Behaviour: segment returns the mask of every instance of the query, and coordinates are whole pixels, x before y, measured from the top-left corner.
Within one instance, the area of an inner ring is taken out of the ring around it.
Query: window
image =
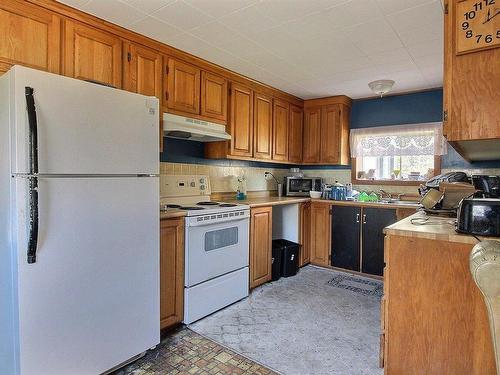
[[[442,123],[428,123],[426,124],[418,124],[357,129],[351,130],[350,140],[351,146],[351,155],[353,159],[353,179],[358,183],[366,183],[409,184],[427,180],[440,172],[440,155],[446,153],[446,142],[442,134]]]

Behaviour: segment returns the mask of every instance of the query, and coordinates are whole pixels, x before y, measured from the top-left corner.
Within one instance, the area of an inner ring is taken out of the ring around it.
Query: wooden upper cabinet
[[[289,104],[283,100],[275,99],[273,107],[273,136],[272,159],[280,161],[288,161],[289,145],[288,147],[289,125]]]
[[[230,154],[234,156],[253,157],[253,91],[247,87],[239,84],[233,84],[231,88],[231,105],[230,124],[229,129],[232,139],[230,142]]]
[[[250,271],[250,288],[253,288],[271,280],[272,254],[272,207],[261,207],[251,209],[250,226],[250,263],[249,267]]]
[[[161,99],[162,91],[162,55],[154,50],[127,41],[124,45],[123,72],[123,88],[126,90],[149,96],[155,96]]]
[[[182,217],[175,219],[171,219],[161,220],[160,225],[160,328],[167,328],[179,323],[183,320],[184,289],[184,221]]]
[[[310,223],[310,245],[311,243],[310,252],[311,252],[310,259],[311,263],[323,266],[330,266],[330,255],[331,251],[330,247],[331,235],[331,219],[330,212],[331,206],[324,203],[319,203],[311,202]]]
[[[321,110],[320,106],[315,108],[305,109],[304,120],[303,143],[303,156],[302,161],[305,163],[318,163],[320,160],[320,150],[321,128]]]
[[[300,163],[302,162],[303,140],[303,112],[302,108],[294,105],[290,105],[290,116],[289,139],[289,159],[287,159],[291,162]]]
[[[488,23],[484,22],[490,12],[492,16],[499,9],[498,1],[474,2],[470,1],[446,0],[448,12],[444,16],[445,21],[444,36],[444,77],[443,86],[444,134],[458,152],[468,159],[473,160],[484,160],[475,156],[488,156],[498,159],[500,155],[500,72],[499,65],[500,57],[499,32],[500,16],[491,19]],[[479,143],[466,141],[482,140],[495,139],[494,143]],[[493,29],[493,35],[489,34],[484,29]],[[474,37],[467,38],[467,32]],[[489,35],[489,43],[484,39]],[[474,18],[465,19],[471,17],[474,12]],[[497,26],[495,35],[495,21]]]
[[[61,25],[60,18],[55,14],[25,1],[21,2],[8,0],[2,0],[0,4],[0,72],[5,72],[13,65],[18,64],[55,73],[60,73],[60,53],[61,47],[60,43]]]
[[[272,97],[259,93],[255,93],[254,104],[254,158],[269,160],[272,156],[272,132],[273,128],[272,124],[273,120],[273,112]]]
[[[338,164],[340,157],[340,135],[341,127],[340,118],[341,116],[340,105],[329,105],[322,108],[321,121],[321,130],[320,153],[320,163],[329,164]]]
[[[90,80],[120,88],[122,80],[122,40],[117,36],[73,21],[65,20],[64,47],[64,74],[71,77],[86,80]]]
[[[167,90],[166,94],[167,108],[187,113],[198,114],[200,113],[200,90],[201,70],[197,67],[172,58],[168,58]]]
[[[228,81],[224,78],[202,70],[201,75],[201,116],[221,121],[225,123],[227,119],[228,83]]]

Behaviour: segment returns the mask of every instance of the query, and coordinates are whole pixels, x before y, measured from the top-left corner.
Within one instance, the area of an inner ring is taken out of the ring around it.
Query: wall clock
[[[464,0],[456,3],[456,27],[457,35],[456,39],[457,43],[456,48],[458,54],[473,52],[477,50],[496,47],[500,46],[500,0]]]

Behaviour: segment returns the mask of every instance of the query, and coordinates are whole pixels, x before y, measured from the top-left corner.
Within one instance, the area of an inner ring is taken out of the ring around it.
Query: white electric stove
[[[184,307],[184,323],[189,324],[206,316],[228,305],[248,296],[249,284],[248,266],[249,262],[249,222],[250,210],[249,205],[210,201],[211,190],[209,177],[202,175],[170,175],[161,177],[161,210],[165,211],[174,210],[185,210],[185,274]]]

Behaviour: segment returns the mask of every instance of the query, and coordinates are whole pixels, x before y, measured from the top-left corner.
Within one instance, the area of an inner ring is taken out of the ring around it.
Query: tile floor
[[[325,374],[352,375],[379,375],[383,373],[383,369],[378,368],[380,323],[380,295],[367,295],[332,285],[331,280],[344,273],[307,266],[294,277],[281,279],[275,282],[266,284],[254,290],[249,297],[191,325],[191,329],[267,366],[285,375]]]
[[[146,356],[120,370],[116,371],[113,375],[141,375],[194,374],[204,375],[213,374],[272,375],[277,373],[234,352],[186,328],[182,328],[167,336],[156,349],[148,352]]]

